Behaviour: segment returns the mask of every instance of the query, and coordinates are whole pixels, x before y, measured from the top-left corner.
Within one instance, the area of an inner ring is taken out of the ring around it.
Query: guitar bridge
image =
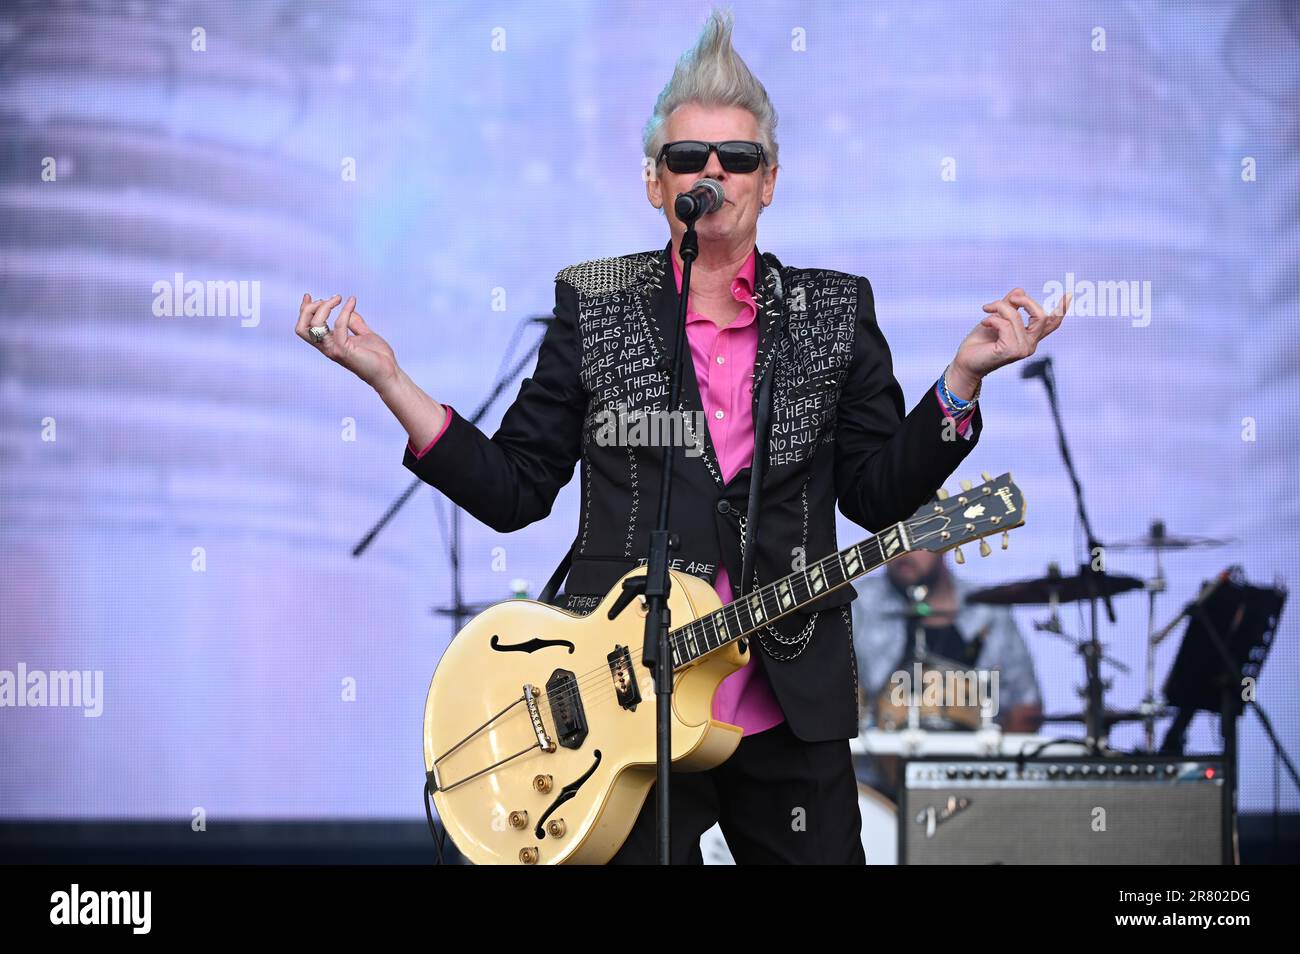
[[[550,753],[555,751],[557,745],[549,736],[544,725],[537,702],[539,692],[535,687],[526,683],[523,687],[523,697],[529,716],[532,725],[537,738],[539,747],[542,751]]]

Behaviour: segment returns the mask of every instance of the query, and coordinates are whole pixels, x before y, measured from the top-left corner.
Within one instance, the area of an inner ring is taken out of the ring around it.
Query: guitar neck
[[[674,668],[679,668],[732,641],[742,638],[800,609],[904,553],[918,548],[940,553],[970,541],[981,540],[981,554],[990,552],[982,538],[1001,531],[1005,550],[1007,543],[1006,531],[1024,524],[1024,499],[1008,472],[995,479],[983,474],[985,481],[978,488],[963,480],[961,493],[951,497],[942,490],[909,519],[894,524],[873,537],[823,558],[804,568],[743,596],[720,609],[669,632]],[[958,562],[963,558],[957,549]]]
[[[767,625],[794,612],[911,549],[904,524],[899,522],[873,537],[823,558],[806,567],[747,594],[715,611],[671,631],[669,636],[674,668],[678,668],[730,642],[745,637]]]

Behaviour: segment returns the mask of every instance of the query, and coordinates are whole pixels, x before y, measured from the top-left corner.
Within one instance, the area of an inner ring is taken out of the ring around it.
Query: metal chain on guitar
[[[808,646],[818,615],[814,613],[801,631],[793,636],[788,637],[783,635],[769,624],[764,624],[761,630],[755,632],[765,651],[775,660],[785,662],[798,658]],[[799,646],[793,653],[783,653],[773,648],[767,641],[764,631],[770,632],[772,638],[785,646]],[[740,531],[740,545],[743,553],[746,543],[746,515],[738,515]],[[754,570],[754,588],[758,590],[762,585],[755,565]]]

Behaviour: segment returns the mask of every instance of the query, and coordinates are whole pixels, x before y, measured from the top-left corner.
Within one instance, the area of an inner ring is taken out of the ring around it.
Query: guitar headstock
[[[1002,548],[1007,550],[1009,539],[1006,532],[1024,524],[1025,499],[1008,472],[994,479],[986,473],[981,475],[984,482],[978,486],[972,486],[970,481],[961,481],[961,491],[952,495],[943,490],[929,503],[921,508],[904,523],[912,549],[923,549],[938,553],[957,548],[955,558],[959,564],[965,561],[959,546],[979,539],[981,556],[987,556],[991,550],[983,538],[999,533],[1003,533]]]

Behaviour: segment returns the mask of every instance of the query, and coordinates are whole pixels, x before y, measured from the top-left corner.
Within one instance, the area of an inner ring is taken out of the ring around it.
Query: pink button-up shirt
[[[692,357],[702,403],[724,483],[753,461],[754,427],[752,414],[753,376],[758,344],[757,306],[753,296],[756,279],[756,256],[752,251],[731,283],[732,297],[744,306],[733,322],[720,329],[712,319],[693,309],[688,301],[686,334]],[[785,718],[764,671],[751,658],[747,664],[722,682],[714,697],[713,718],[741,726],[747,736],[780,724]],[[732,601],[732,588],[725,566],[720,566],[715,579],[715,589],[724,605]],[[672,256],[678,292],[681,288],[681,272],[676,255]]]

